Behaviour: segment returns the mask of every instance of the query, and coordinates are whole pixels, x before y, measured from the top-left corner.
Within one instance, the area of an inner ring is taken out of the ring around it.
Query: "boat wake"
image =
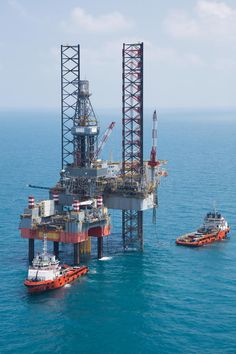
[[[112,257],[103,257],[98,260],[102,261],[108,261],[112,259]]]
[[[71,284],[65,284],[64,288],[70,288],[71,286]]]
[[[95,270],[90,270],[89,273],[92,274],[97,274],[97,271]]]

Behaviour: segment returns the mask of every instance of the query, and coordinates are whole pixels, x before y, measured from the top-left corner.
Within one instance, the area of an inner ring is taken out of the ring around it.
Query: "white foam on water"
[[[97,274],[97,272],[94,268],[94,270],[89,270],[89,273],[92,274]]]
[[[131,252],[135,252],[139,249],[135,248],[131,248],[127,247],[126,246],[125,251]]]
[[[71,286],[71,284],[67,284],[63,287],[68,288],[72,287]]]
[[[107,261],[112,259],[112,257],[103,257],[98,260],[102,261]]]

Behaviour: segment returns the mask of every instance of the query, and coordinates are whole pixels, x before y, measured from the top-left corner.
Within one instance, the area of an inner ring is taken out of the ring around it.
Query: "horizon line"
[[[144,108],[144,111],[155,110],[155,109],[160,112],[168,112],[183,111],[187,112],[191,111],[200,112],[217,112],[215,111],[224,112],[236,112],[236,106],[232,106],[212,107],[211,106],[205,107],[194,107],[196,106],[191,107],[187,106],[175,107],[161,107],[155,106],[151,107],[149,106]],[[44,106],[46,107],[0,107],[0,112],[7,112],[5,111],[12,112],[18,111],[21,112],[30,112],[34,111],[45,112],[61,112],[61,107],[48,107]],[[117,110],[121,111],[123,107],[119,106],[121,107],[98,107],[94,109],[96,113],[96,111],[117,111]]]

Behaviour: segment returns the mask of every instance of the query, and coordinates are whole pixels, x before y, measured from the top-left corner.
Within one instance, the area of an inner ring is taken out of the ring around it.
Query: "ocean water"
[[[83,354],[150,353],[236,353],[236,177],[236,112],[184,112],[160,113],[158,125],[158,145],[159,157],[168,160],[169,177],[163,179],[159,191],[159,206],[156,225],[151,225],[152,215],[150,211],[145,212],[144,223],[145,250],[143,254],[115,252],[113,246],[121,240],[120,213],[112,211],[113,223],[112,242],[106,245],[103,262],[92,258],[89,262],[90,274],[69,286],[53,292],[34,296],[29,295],[23,285],[27,270],[27,241],[20,238],[18,228],[19,215],[27,203],[27,195],[34,193],[35,197],[47,198],[47,191],[29,190],[27,183],[50,186],[57,182],[60,165],[60,117],[54,112],[0,112],[0,150],[1,158],[0,187],[0,236],[1,240],[0,255],[0,353],[79,353]],[[175,238],[182,233],[193,230],[201,224],[203,216],[215,202],[232,227],[229,239],[197,249],[182,248],[175,245]],[[120,128],[118,124],[106,147],[104,155],[112,152],[114,158],[120,157]],[[149,157],[151,120],[145,116],[146,157]],[[71,257],[68,246],[60,257]],[[105,117],[101,122],[103,129],[111,117]]]

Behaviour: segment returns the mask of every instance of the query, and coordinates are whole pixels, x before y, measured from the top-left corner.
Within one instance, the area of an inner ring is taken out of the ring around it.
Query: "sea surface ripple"
[[[38,198],[47,198],[47,192],[28,189],[27,184],[51,186],[58,180],[60,164],[60,117],[51,112],[1,112],[0,150],[1,154],[0,193],[0,235],[1,239],[0,256],[1,261],[0,274],[0,353],[79,353],[83,354],[184,353],[236,353],[236,221],[235,217],[236,203],[236,114],[219,112],[163,113],[158,116],[158,157],[169,160],[168,166],[169,176],[162,180],[159,192],[159,206],[156,225],[152,225],[152,211],[147,211],[144,218],[145,250],[143,254],[137,253],[108,252],[121,241],[121,223],[120,212],[110,211],[113,218],[113,235],[111,241],[107,241],[103,262],[93,259],[89,262],[90,274],[69,286],[53,292],[34,296],[29,295],[23,285],[27,270],[27,241],[20,238],[18,229],[19,215],[27,203],[27,196],[32,193]],[[197,249],[191,249],[175,246],[176,236],[195,229],[201,224],[204,215],[215,202],[232,227],[229,239]],[[120,150],[113,147],[121,145],[119,123],[103,154],[107,157],[112,149],[114,159],[120,157]],[[151,120],[150,115],[145,121],[145,154],[148,159],[150,148]],[[73,255],[70,247],[64,247],[60,257]],[[100,122],[104,130],[110,117]],[[40,249],[39,241],[36,246]]]

